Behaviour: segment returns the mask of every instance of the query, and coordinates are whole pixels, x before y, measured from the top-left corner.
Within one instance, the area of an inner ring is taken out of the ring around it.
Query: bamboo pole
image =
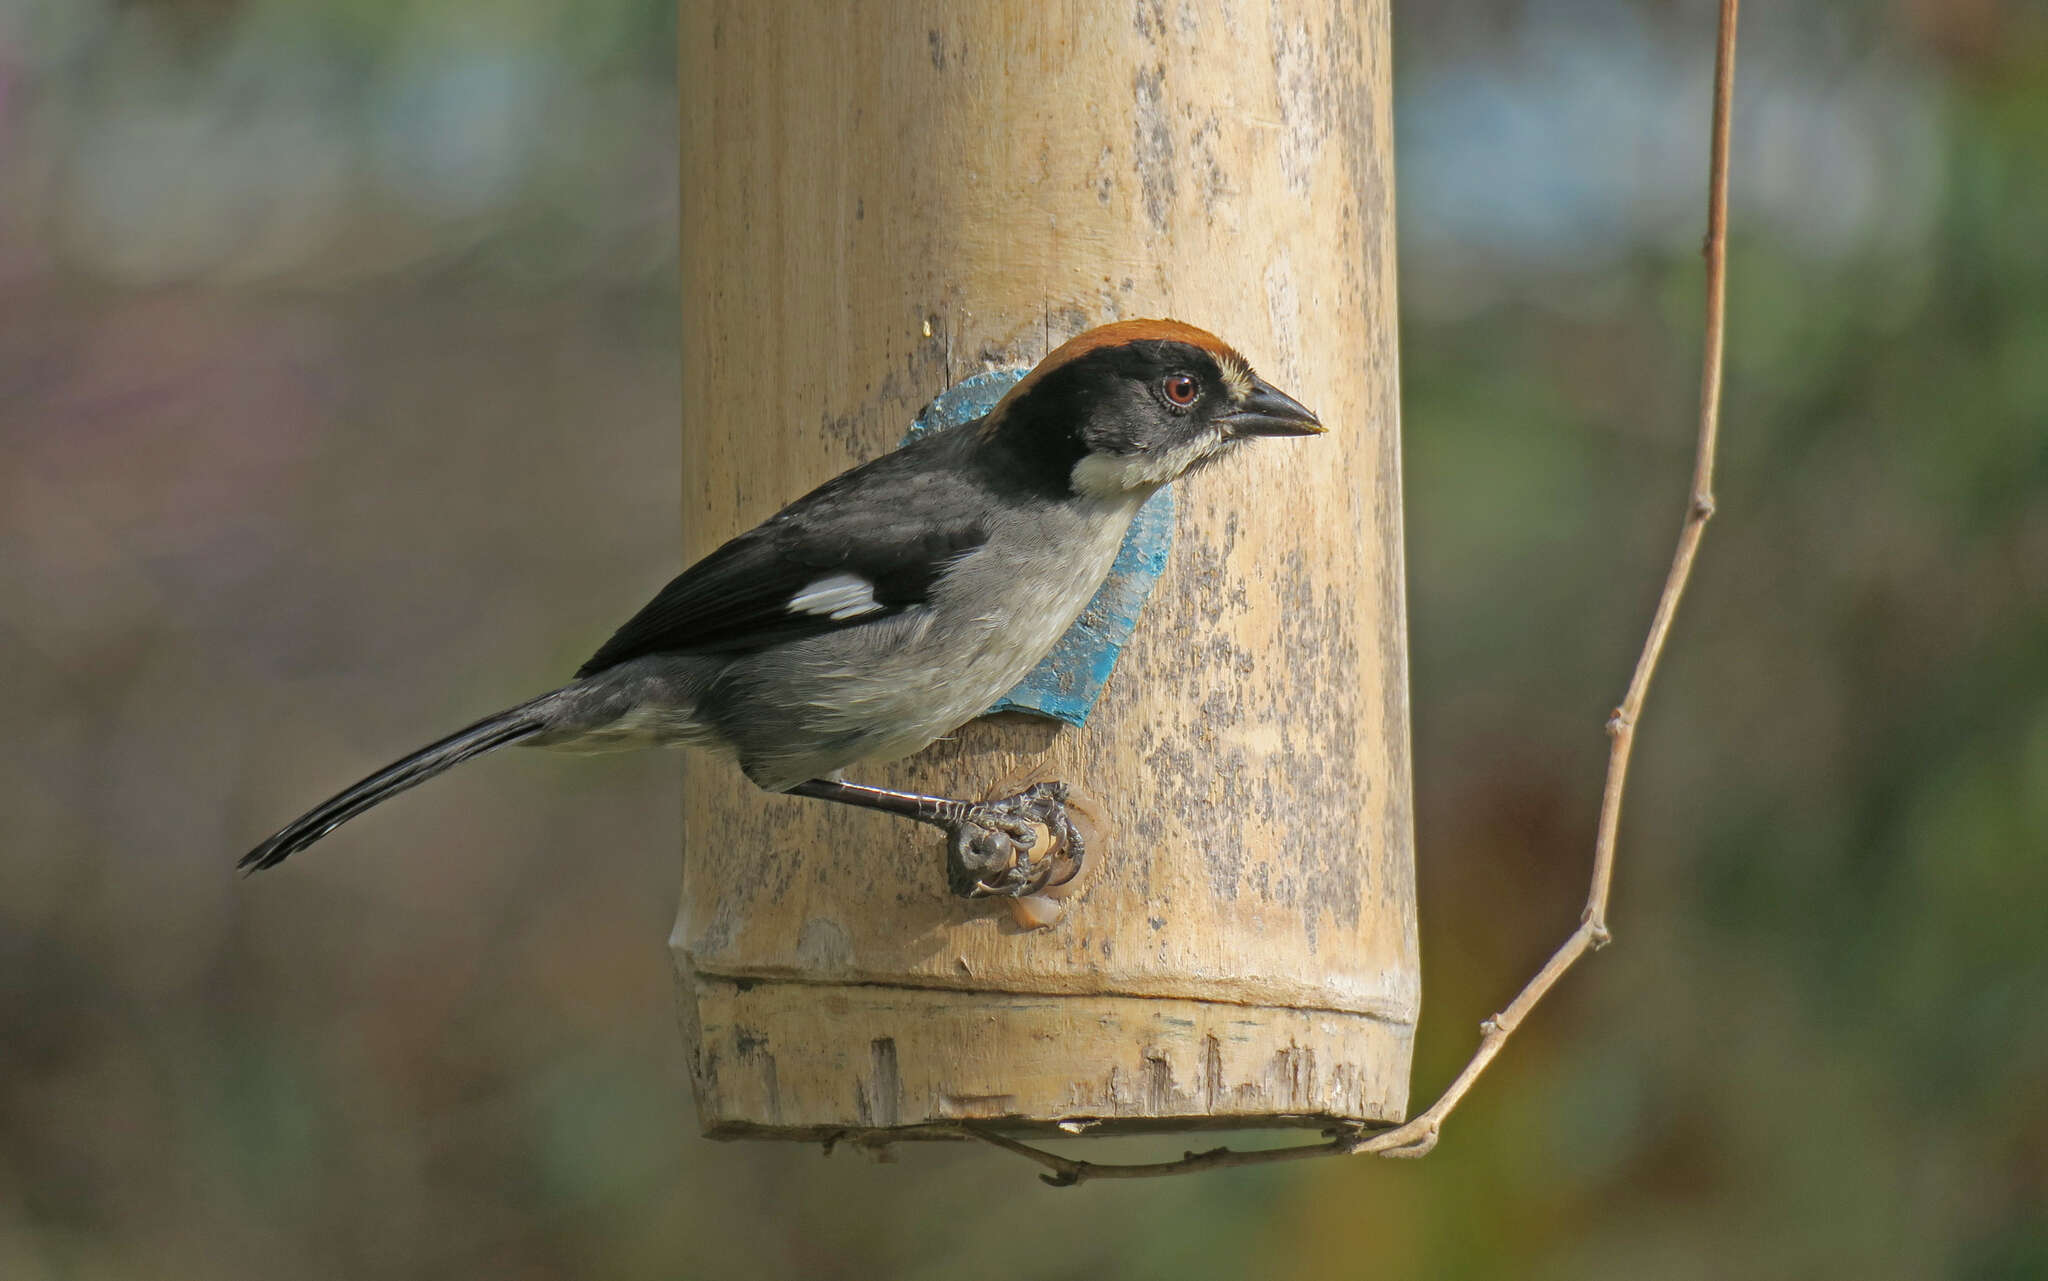
[[[1333,433],[1295,448],[1254,448],[1181,486],[1172,555],[1100,704],[1079,731],[1016,715],[982,719],[910,762],[859,769],[859,780],[968,795],[1033,766],[1099,794],[1112,836],[1055,928],[1020,932],[999,908],[946,897],[939,844],[930,833],[883,817],[756,792],[728,764],[687,764],[683,901],[674,936],[701,1123],[716,1136],[905,1138],[979,1121],[1027,1133],[1391,1121],[1402,1117],[1419,992],[1412,867],[1396,373],[1387,7],[1304,0],[1217,4],[880,1],[811,7],[705,1],[682,12],[684,549],[693,559],[832,474],[896,445],[919,406],[966,374],[1031,363],[1074,331],[1120,316],[1173,316],[1218,332],[1321,414]]]

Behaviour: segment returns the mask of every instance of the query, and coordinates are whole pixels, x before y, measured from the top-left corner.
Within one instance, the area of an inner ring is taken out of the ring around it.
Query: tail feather
[[[341,824],[384,801],[468,759],[538,734],[546,724],[534,702],[489,717],[403,758],[351,786],[277,832],[243,857],[236,866],[248,872],[270,868],[325,836]]]

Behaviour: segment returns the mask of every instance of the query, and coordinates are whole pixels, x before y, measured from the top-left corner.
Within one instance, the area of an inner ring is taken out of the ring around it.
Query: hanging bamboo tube
[[[700,1121],[715,1136],[910,1138],[970,1119],[1024,1131],[1089,1127],[1089,1132],[1392,1120],[1403,1115],[1419,987],[1412,864],[1396,363],[1392,146],[1386,4],[1307,0],[1222,3],[887,0],[793,7],[707,0],[681,9],[684,498],[686,555],[694,559],[834,473],[896,446],[919,407],[966,374],[1029,365],[1075,331],[1115,318],[1169,315],[1217,332],[1320,414],[1332,433],[1287,447],[1253,447],[1179,485],[1171,556],[1098,706],[1080,730],[1012,713],[978,721],[911,761],[852,771],[858,780],[966,796],[1032,766],[1099,794],[1111,835],[1058,926],[1020,931],[999,906],[947,897],[938,837],[899,820],[755,791],[730,764],[687,763],[683,902],[674,936]]]

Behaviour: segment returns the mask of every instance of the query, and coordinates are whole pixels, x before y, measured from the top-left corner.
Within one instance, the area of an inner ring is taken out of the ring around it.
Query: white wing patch
[[[810,584],[791,598],[787,607],[793,612],[824,616],[836,621],[845,621],[882,609],[875,597],[873,584],[860,576],[841,573],[822,578]]]

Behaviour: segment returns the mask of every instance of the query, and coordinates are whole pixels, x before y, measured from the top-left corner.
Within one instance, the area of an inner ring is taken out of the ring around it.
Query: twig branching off
[[[1100,1163],[1076,1160],[973,1126],[962,1132],[1048,1167],[1042,1179],[1058,1187],[1092,1180],[1145,1178],[1356,1153],[1418,1158],[1434,1148],[1442,1126],[1531,1011],[1580,958],[1610,941],[1606,921],[1621,807],[1636,727],[1713,506],[1712,479],[1719,422],[1724,340],[1726,210],[1730,114],[1739,0],[1721,0],[1712,114],[1707,225],[1703,248],[1706,283],[1704,342],[1697,442],[1691,489],[1674,557],[1625,697],[1606,722],[1610,751],[1595,845],[1590,888],[1579,926],[1503,1009],[1482,1023],[1479,1045],[1460,1073],[1428,1109],[1405,1123],[1385,1129],[1334,1131],[1324,1143],[1254,1151],[1219,1148],[1157,1163]]]

